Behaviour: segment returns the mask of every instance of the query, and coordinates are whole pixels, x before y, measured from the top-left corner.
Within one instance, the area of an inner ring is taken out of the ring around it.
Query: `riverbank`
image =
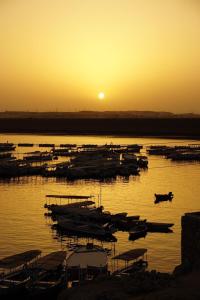
[[[133,283],[130,278],[128,280],[116,279],[104,280],[90,283],[79,287],[73,288],[69,290],[66,290],[59,295],[58,300],[74,300],[78,299],[85,300],[118,300],[122,299],[127,300],[153,300],[157,299],[174,300],[196,300],[200,299],[200,288],[199,283],[200,271],[195,271],[176,278],[172,280],[167,282],[166,286],[156,281],[154,286],[151,285],[153,281],[149,281],[148,284],[144,282],[143,288],[139,292],[134,288]]]
[[[177,138],[200,139],[200,118],[158,118],[100,118],[102,119],[92,118],[85,119],[77,118],[38,118],[0,118],[0,133],[23,133],[40,134],[73,135],[106,135],[139,137],[143,136],[150,137]]]

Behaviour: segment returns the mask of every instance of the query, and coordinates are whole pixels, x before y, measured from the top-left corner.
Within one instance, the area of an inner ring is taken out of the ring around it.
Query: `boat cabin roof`
[[[10,256],[7,257],[0,260],[0,268],[9,269],[17,268],[18,267],[29,262],[41,254],[41,251],[39,250],[31,250],[21,253]]]
[[[114,259],[128,261],[134,260],[144,255],[147,251],[147,249],[143,248],[139,248],[137,249],[133,249],[129,251],[125,252],[114,257],[112,258]]]
[[[51,198],[59,198],[74,199],[89,199],[93,197],[92,195],[88,196],[82,195],[46,195],[46,197]]]
[[[61,265],[62,265],[66,257],[66,251],[55,251],[57,252],[53,252],[38,259],[36,263],[32,265],[32,268],[43,269],[41,270],[51,271],[55,270]]]
[[[67,204],[65,207],[77,207],[78,208],[88,206],[95,204],[95,202],[90,200],[85,200],[87,201],[76,202]]]
[[[83,269],[87,268],[88,266],[92,267],[101,268],[106,266],[107,264],[107,253],[102,247],[94,245],[90,247],[86,246],[81,246],[70,254],[66,261],[66,264],[68,268],[72,268],[77,267]]]

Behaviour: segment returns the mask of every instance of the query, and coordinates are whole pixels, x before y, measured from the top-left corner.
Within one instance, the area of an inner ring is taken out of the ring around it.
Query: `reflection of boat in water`
[[[4,270],[5,274],[1,274],[0,285],[0,296],[3,297],[11,297],[13,294],[13,297],[24,294],[26,291],[26,285],[30,280],[31,279],[27,264],[34,260],[35,259],[41,254],[41,250],[31,250],[25,252],[10,256],[0,260],[0,268]]]
[[[86,246],[82,245],[78,247],[74,251],[70,253],[66,261],[66,266],[67,276],[68,280],[83,280],[88,278],[89,277],[92,279],[100,274],[107,274],[108,270],[107,269],[108,258],[107,257],[107,253],[104,248],[101,247],[93,244],[94,243],[88,243]]]
[[[32,277],[32,281],[27,287],[30,297],[40,296],[51,297],[55,296],[64,286],[66,283],[66,279],[64,267],[64,262],[66,258],[66,251],[57,251],[40,258],[38,261],[31,266]]]
[[[174,224],[173,223],[169,223],[153,222],[146,222],[147,228],[149,232],[165,232],[167,233],[172,232],[171,227],[173,227]]]
[[[121,269],[116,270],[113,274],[114,275],[120,276],[129,275],[136,272],[140,272],[145,271],[148,265],[147,260],[144,259],[144,255],[146,254],[147,250],[148,249],[140,248],[136,248],[138,249],[133,249],[129,251],[125,252],[114,257],[112,258],[115,260],[121,260],[125,262],[125,267]],[[130,260],[131,261],[135,261],[134,262],[129,265]]]
[[[145,237],[147,233],[148,228],[147,228],[146,224],[142,224],[140,225],[139,225],[129,231],[129,238],[130,240],[134,240],[138,239],[142,237]]]
[[[169,194],[155,194],[155,203],[158,203],[164,201],[172,201],[172,200],[174,196],[172,192],[167,193]]]

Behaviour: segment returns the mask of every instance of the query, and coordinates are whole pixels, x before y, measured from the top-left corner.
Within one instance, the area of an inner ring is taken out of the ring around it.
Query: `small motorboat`
[[[167,193],[169,194],[155,194],[155,204],[163,201],[172,201],[172,200],[174,196],[172,192]]]
[[[174,224],[173,223],[169,223],[153,222],[146,222],[146,224],[148,232],[163,232],[167,233],[174,232],[171,230],[171,226],[172,228]]]
[[[130,240],[134,240],[138,239],[142,237],[145,237],[147,233],[148,228],[147,227],[145,224],[140,224],[142,225],[139,225],[129,231],[129,238]]]

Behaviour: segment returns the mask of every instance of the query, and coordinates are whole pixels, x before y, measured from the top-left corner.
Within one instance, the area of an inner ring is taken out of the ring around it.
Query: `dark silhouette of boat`
[[[129,240],[136,240],[142,237],[145,237],[147,234],[148,229],[146,225],[147,224],[142,224],[140,225],[139,225],[129,231]]]
[[[163,201],[172,201],[172,200],[174,196],[172,192],[167,193],[169,194],[155,194],[155,204]]]
[[[117,231],[116,230],[113,225],[111,225],[107,223],[103,225],[96,224],[92,222],[87,222],[76,220],[69,219],[64,217],[58,219],[57,227],[66,232],[73,233],[77,235],[82,235],[96,237],[107,237],[112,236],[112,234]]]
[[[174,224],[173,223],[169,223],[155,222],[146,222],[146,227],[147,225],[148,232],[163,232],[168,233],[172,232],[171,227],[173,227]]]
[[[0,299],[4,298],[6,299],[12,297],[17,297],[18,295],[22,295],[26,294],[26,284],[31,280],[31,276],[29,270],[28,262],[29,263],[35,259],[41,254],[41,250],[31,250],[25,252],[13,255],[0,260],[0,268],[4,270],[5,273],[1,274],[0,285]]]
[[[31,266],[32,281],[27,285],[27,290],[29,295],[28,299],[33,299],[31,298],[38,299],[35,297],[43,297],[47,298],[56,299],[57,294],[66,284],[66,280],[64,263],[66,258],[66,251],[57,251],[49,254],[38,259],[36,263]]]
[[[144,259],[144,257],[147,251],[147,249],[141,248],[136,248],[138,249],[133,249],[125,252],[114,257],[112,258],[115,260],[121,260],[125,262],[125,267],[117,270],[114,273],[113,271],[113,275],[118,276],[125,276],[138,272],[144,272],[148,265],[147,259]],[[130,265],[129,262],[132,262]]]
[[[16,147],[15,147],[13,143],[0,143],[0,152],[5,152],[14,151]]]

